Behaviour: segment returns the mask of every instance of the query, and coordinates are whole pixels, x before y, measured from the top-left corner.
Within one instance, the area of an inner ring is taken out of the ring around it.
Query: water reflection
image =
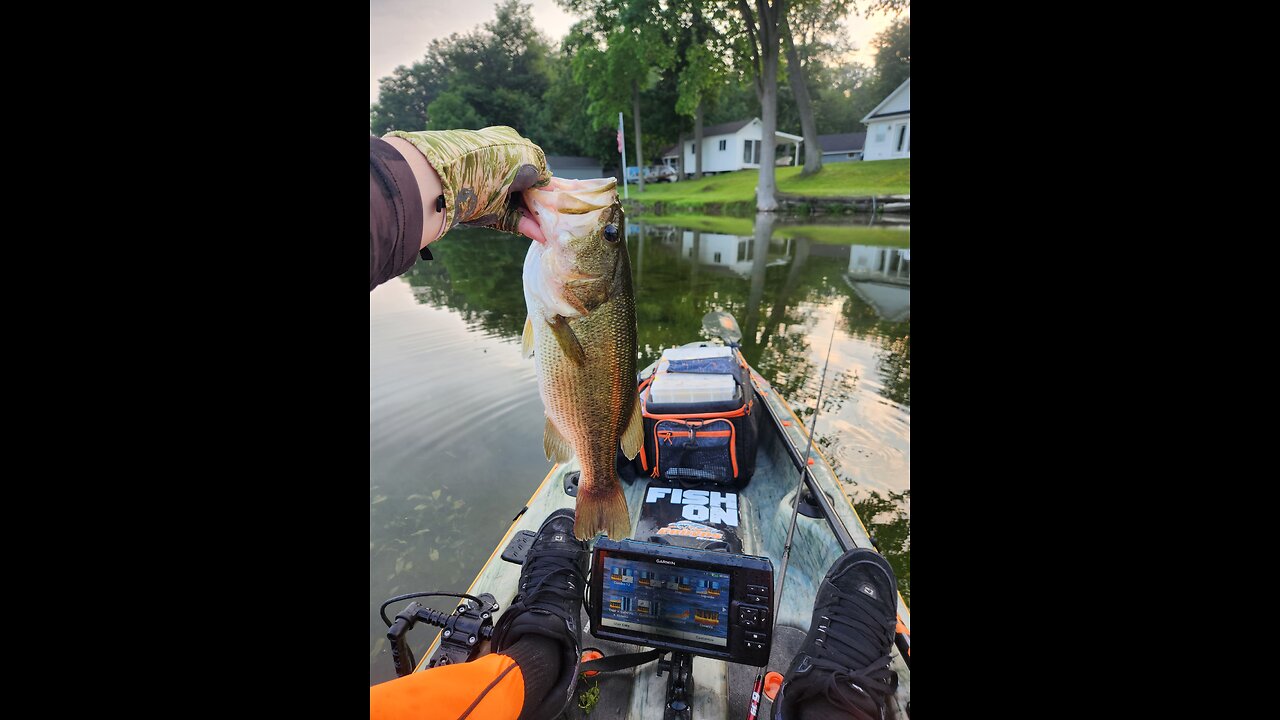
[[[816,441],[847,487],[849,496],[898,574],[903,597],[910,601],[910,249],[824,242],[793,231],[780,238],[775,214],[759,214],[750,235],[677,228],[650,220],[628,220],[627,239],[634,274],[640,368],[657,359],[662,349],[700,338],[702,315],[714,309],[733,313],[743,330],[743,355],[782,393],[808,425],[813,413],[828,339],[835,335]],[[427,409],[449,401],[431,395],[458,383],[457,365],[481,351],[466,348],[470,338],[485,338],[484,352],[518,360],[518,341],[526,315],[521,277],[528,242],[505,234],[469,228],[456,230],[432,248],[436,260],[419,263],[397,283],[406,284],[422,310],[448,313],[462,321],[449,342],[459,347],[454,369],[438,364],[441,339],[397,337],[396,342],[430,344],[433,355],[400,367],[371,367],[371,395],[394,394],[409,381],[425,388],[414,402]],[[532,379],[532,362],[518,368],[494,358],[491,371],[477,362],[467,369],[466,385],[486,388],[486,412],[495,411],[504,396],[520,406],[507,411],[512,434],[527,431],[528,438],[500,435],[531,447],[518,449],[521,461],[466,453],[468,478],[528,476],[509,496],[525,498],[547,467],[541,460],[541,413]],[[446,578],[463,590],[495,542],[474,538],[485,552],[458,560],[458,568],[429,578],[407,578],[399,567],[380,571],[372,596],[398,585],[401,593]],[[395,474],[406,479],[429,473],[442,460],[417,440]],[[396,417],[398,432],[428,434],[440,417],[422,408],[420,430],[408,414]],[[371,515],[371,548],[394,545],[396,538],[373,535],[423,531],[426,525],[379,528]],[[486,486],[450,482],[444,492],[469,507]],[[385,475],[371,457],[371,485],[385,484]],[[454,522],[476,522],[458,511]],[[371,492],[371,502],[388,493],[383,489]],[[379,443],[371,421],[371,447]],[[371,357],[381,352],[371,338]],[[424,490],[406,489],[404,497]],[[451,559],[441,555],[440,568]]]

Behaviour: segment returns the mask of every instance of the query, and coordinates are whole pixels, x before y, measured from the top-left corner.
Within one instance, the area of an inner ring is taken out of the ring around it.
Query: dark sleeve
[[[408,270],[417,258],[423,230],[423,211],[420,190],[406,160],[392,145],[370,135],[370,289]]]

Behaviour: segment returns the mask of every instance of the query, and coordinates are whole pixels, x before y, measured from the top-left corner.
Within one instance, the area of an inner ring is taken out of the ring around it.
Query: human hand
[[[520,193],[528,188],[546,185],[551,178],[543,150],[509,127],[495,126],[477,130],[455,130],[411,132],[393,131],[383,137],[399,137],[409,142],[422,153],[440,178],[444,200],[442,235],[458,224],[488,227],[505,232],[522,234],[542,242],[542,232],[525,209]]]

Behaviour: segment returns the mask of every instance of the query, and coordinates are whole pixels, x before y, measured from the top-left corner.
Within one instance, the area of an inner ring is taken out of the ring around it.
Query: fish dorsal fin
[[[522,349],[521,353],[523,358],[529,358],[533,356],[534,352],[534,334],[531,316],[527,316],[522,335]]]
[[[621,449],[628,460],[634,459],[639,452],[643,442],[643,420],[638,399],[632,397],[632,410],[628,423],[621,436]]]
[[[547,459],[560,463],[568,461],[574,453],[571,445],[561,434],[548,416],[544,426],[544,452]]]
[[[578,366],[585,366],[586,362],[585,353],[580,342],[571,328],[567,319],[560,315],[556,315],[547,321],[559,345],[566,356]]]

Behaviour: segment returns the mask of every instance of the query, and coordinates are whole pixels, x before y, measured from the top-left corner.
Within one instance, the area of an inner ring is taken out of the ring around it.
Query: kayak
[[[730,342],[755,391],[756,428],[754,470],[745,486],[730,488],[737,494],[729,552],[768,559],[779,577],[784,564],[784,551],[797,494],[801,501],[781,595],[772,605],[775,622],[765,670],[784,674],[808,633],[816,590],[835,559],[851,548],[875,547],[837,476],[815,442],[808,463],[804,462],[811,443],[805,425],[765,378],[748,365]],[[511,560],[512,548],[535,532],[546,517],[558,508],[575,508],[578,458],[552,466],[471,584],[467,594],[490,593],[499,605],[498,617],[515,595],[522,566]],[[570,705],[565,714],[571,718],[662,718],[667,711],[669,672],[659,677],[657,661],[581,679],[576,690],[582,706]],[[685,716],[700,719],[745,719],[761,667],[696,655],[692,659],[690,691]],[[650,489],[662,483],[654,477],[621,472],[635,540],[668,542],[652,533],[653,497],[671,494]],[[887,717],[908,718],[910,694],[910,611],[899,593],[897,638],[891,666],[900,682],[888,705]],[[689,607],[660,610],[667,622],[684,624],[698,633],[716,633],[721,618],[704,601],[689,618]],[[586,603],[582,610],[583,645],[608,657],[648,651],[651,647],[595,637]],[[719,536],[711,513],[664,526],[656,532],[704,537]],[[672,577],[671,592],[689,593],[712,602],[724,588],[704,579]],[[604,573],[605,582],[639,589],[659,581],[650,574],[615,568]],[[656,602],[607,600],[605,612],[660,613]],[[414,670],[423,671],[440,648],[441,632],[437,633]],[[641,389],[661,370],[657,361],[637,374]],[[686,344],[681,349],[714,348],[726,345],[718,338]],[[771,717],[770,691],[760,697],[759,718]]]

